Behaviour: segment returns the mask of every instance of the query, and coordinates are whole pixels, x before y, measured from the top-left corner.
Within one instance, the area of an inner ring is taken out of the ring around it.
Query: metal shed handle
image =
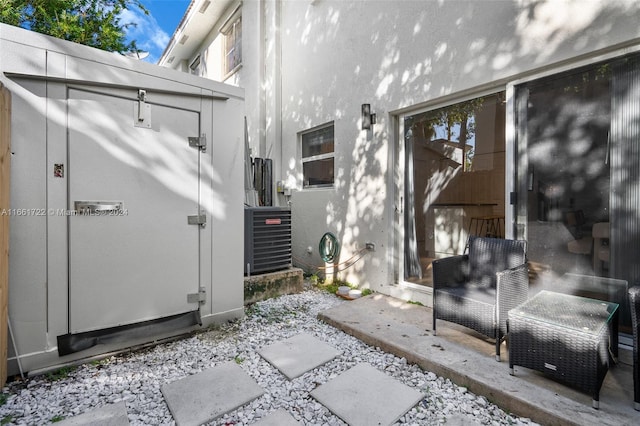
[[[123,202],[119,201],[75,201],[75,210],[80,214],[104,213],[105,212],[117,212],[122,210]]]

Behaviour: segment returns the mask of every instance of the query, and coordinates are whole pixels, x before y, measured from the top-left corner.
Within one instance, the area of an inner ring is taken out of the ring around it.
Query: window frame
[[[201,63],[201,54],[198,54],[189,64],[189,73],[199,76],[201,75],[200,71]]]
[[[299,133],[299,144],[300,160],[302,180],[302,190],[313,189],[331,189],[335,187],[335,122],[331,121],[315,127],[306,130]],[[333,138],[333,151],[320,154],[312,155],[305,157],[303,154],[303,145],[305,137],[325,130],[331,128],[332,128]],[[323,184],[306,184],[307,180],[304,174],[304,167],[305,163],[309,163],[332,159],[333,161],[333,171],[331,183]]]
[[[225,80],[235,73],[241,68],[243,63],[242,50],[242,13],[239,7],[227,20],[220,31],[223,37],[222,46],[222,63],[221,65],[222,69],[223,81]],[[238,63],[230,67],[228,59],[235,51],[239,51],[239,58]]]

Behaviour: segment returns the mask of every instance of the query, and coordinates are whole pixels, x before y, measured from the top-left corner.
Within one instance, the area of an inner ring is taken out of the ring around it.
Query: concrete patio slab
[[[199,425],[208,422],[249,402],[262,395],[265,391],[234,362],[230,361],[212,368],[162,386],[161,390],[170,411],[178,426]]]
[[[80,415],[65,419],[57,423],[58,425],[65,426],[125,426],[130,424],[128,418],[126,406],[125,402],[119,402],[94,409]]]
[[[343,373],[312,391],[311,395],[331,411],[352,426],[390,425],[403,415],[423,398],[422,393],[381,372],[369,364],[361,363]]]
[[[306,372],[326,363],[338,356],[341,352],[331,346],[309,334],[305,333],[301,333],[290,338],[265,347],[259,350],[258,353],[281,372],[290,380],[300,376]]]
[[[257,422],[252,425],[256,426],[297,426],[301,424],[293,418],[293,416],[283,409],[280,409],[275,411],[264,417]]]
[[[478,395],[482,395],[505,410],[545,425],[590,425],[611,426],[640,424],[640,413],[633,409],[633,369],[627,351],[620,351],[620,363],[609,369],[600,393],[600,410],[591,408],[591,396],[549,379],[544,374],[518,366],[515,367],[515,376],[509,375],[508,348],[504,343],[501,350],[502,362],[495,362],[495,343],[466,328],[444,321],[438,321],[438,336],[432,334],[432,308],[407,303],[399,299],[379,294],[375,294],[333,307],[318,314],[320,319],[350,334],[368,344],[402,357],[426,370],[446,378]]]

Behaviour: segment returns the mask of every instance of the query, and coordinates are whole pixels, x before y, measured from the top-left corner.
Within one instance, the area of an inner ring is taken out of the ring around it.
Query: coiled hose
[[[340,249],[340,245],[338,240],[335,235],[327,231],[320,240],[319,245],[319,253],[323,261],[327,263],[331,263],[338,258],[339,253]]]
[[[344,271],[352,266],[357,262],[364,257],[368,250],[364,247],[358,251],[350,258],[340,263],[334,263],[337,259],[340,251],[340,245],[338,239],[331,233],[327,231],[320,240],[319,245],[319,253],[322,259],[326,263],[333,263],[330,267],[324,266],[319,266],[311,264],[302,259],[292,256],[295,261],[300,264],[305,265],[316,271],[324,271],[330,268],[334,273]]]

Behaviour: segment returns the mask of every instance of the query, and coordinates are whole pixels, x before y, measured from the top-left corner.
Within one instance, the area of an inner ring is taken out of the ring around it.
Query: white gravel
[[[245,319],[180,340],[137,352],[112,357],[99,362],[83,365],[74,370],[65,378],[53,380],[45,376],[30,378],[25,382],[10,382],[2,391],[6,401],[0,408],[0,424],[39,425],[74,416],[106,404],[122,401],[126,403],[129,420],[132,425],[168,425],[175,424],[160,391],[163,384],[201,371],[233,359],[266,391],[264,395],[245,406],[219,418],[212,425],[248,425],[279,408],[285,409],[304,425],[344,425],[342,421],[309,395],[314,388],[361,362],[367,362],[380,370],[423,393],[423,400],[401,418],[396,424],[426,425],[443,424],[479,424],[492,425],[535,424],[529,420],[508,414],[481,396],[477,396],[448,380],[409,364],[404,359],[384,352],[317,320],[317,312],[345,302],[333,295],[316,290],[309,290],[299,294],[280,297],[255,304],[248,308]],[[290,381],[257,354],[259,348],[292,336],[301,332],[311,334],[340,350],[342,355],[326,364]]]

